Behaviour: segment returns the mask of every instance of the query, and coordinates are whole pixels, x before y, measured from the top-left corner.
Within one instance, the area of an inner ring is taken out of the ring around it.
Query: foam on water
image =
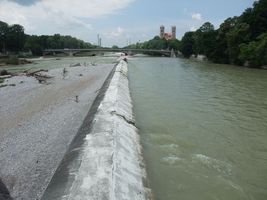
[[[199,162],[208,168],[212,170],[216,170],[217,172],[222,173],[225,175],[230,176],[232,172],[232,166],[229,164],[223,161],[217,160],[219,159],[212,158],[202,154],[194,154],[192,157],[192,162]]]
[[[180,161],[183,159],[175,155],[170,155],[166,157],[163,157],[161,160],[162,163],[170,165],[175,165],[179,163],[179,161]]]

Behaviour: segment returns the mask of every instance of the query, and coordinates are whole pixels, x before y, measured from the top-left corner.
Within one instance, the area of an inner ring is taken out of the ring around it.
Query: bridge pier
[[[174,49],[172,49],[170,55],[171,58],[176,58],[176,53],[175,55]]]

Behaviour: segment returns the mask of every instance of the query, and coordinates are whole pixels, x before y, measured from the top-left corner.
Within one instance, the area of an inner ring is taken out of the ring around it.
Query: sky
[[[208,21],[215,25],[216,29],[226,18],[240,15],[245,9],[252,6],[255,0],[159,0],[64,0],[0,0],[0,20],[12,24],[19,24],[23,25],[27,34],[42,35],[46,34],[51,35],[58,33],[64,35],[71,35],[78,38],[93,44],[97,44],[97,33],[102,39],[102,46],[108,46],[117,45],[121,47],[125,46],[130,43],[142,42],[150,39],[159,34],[159,29],[160,25],[164,25],[167,33],[171,31],[171,26],[175,25],[177,28],[177,38],[181,39],[185,32],[195,30]]]

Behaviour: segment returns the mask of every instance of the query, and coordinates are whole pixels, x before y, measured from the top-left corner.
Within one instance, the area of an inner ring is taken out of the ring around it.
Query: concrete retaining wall
[[[132,111],[132,106],[127,76],[128,70],[126,62],[122,60],[116,67],[114,74],[111,80],[104,97],[99,106],[91,124],[90,132],[84,137],[80,147],[76,150],[72,150],[69,154],[76,155],[75,151],[79,151],[78,156],[68,156],[73,158],[63,167],[64,173],[60,169],[56,172],[62,175],[57,175],[58,179],[63,178],[67,184],[57,180],[56,184],[52,184],[42,199],[72,199],[79,200],[83,199],[98,200],[106,199],[113,200],[136,200],[151,199],[151,193],[146,184],[146,174],[142,156],[138,132],[135,126],[135,122]]]

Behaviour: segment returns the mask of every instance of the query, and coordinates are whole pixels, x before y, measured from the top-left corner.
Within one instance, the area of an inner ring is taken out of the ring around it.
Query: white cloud
[[[24,6],[12,1],[4,0],[0,0],[0,20],[11,24],[18,23],[23,25],[28,33],[43,34],[53,33],[57,32],[57,33],[69,31],[71,32],[75,29],[80,29],[91,30],[92,26],[86,22],[91,19],[100,17],[115,13],[120,9],[125,8],[135,0],[66,0],[42,0],[38,1],[33,4],[28,6]]]
[[[115,30],[109,31],[105,33],[104,34],[105,37],[109,39],[118,37],[122,36],[125,32],[125,29],[121,28],[122,27],[117,27]]]
[[[202,21],[202,15],[199,13],[192,13],[192,16],[191,14],[192,19],[200,21],[201,19]]]
[[[190,31],[196,31],[198,29],[194,26],[192,26],[191,28],[190,26]]]

